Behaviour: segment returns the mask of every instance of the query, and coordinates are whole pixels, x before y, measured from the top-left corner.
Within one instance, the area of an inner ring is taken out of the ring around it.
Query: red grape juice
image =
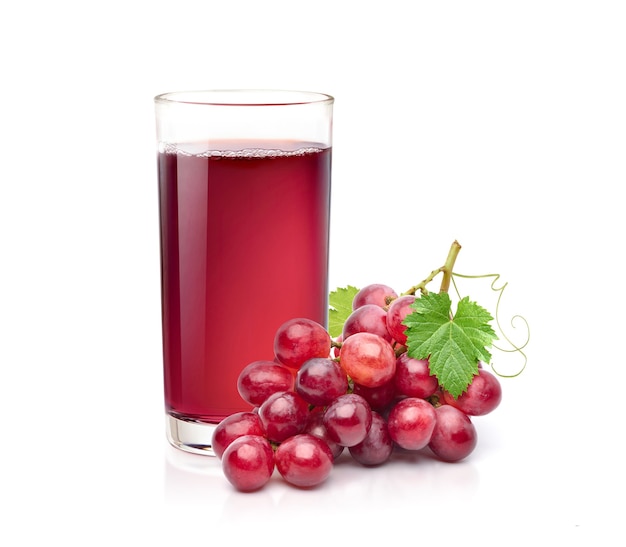
[[[326,326],[328,303],[328,257],[331,149],[308,148],[293,152],[276,152],[275,145],[249,153],[207,153],[195,155],[173,151],[160,152],[158,157],[161,242],[162,309],[165,403],[167,412],[178,419],[217,423],[234,412],[251,409],[238,394],[237,381],[240,371],[253,360],[274,360],[273,346],[274,334],[282,322],[295,317],[308,317]]]

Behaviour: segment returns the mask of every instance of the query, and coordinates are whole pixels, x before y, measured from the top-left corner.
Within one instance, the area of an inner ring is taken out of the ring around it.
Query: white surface
[[[13,538],[6,545],[143,545],[253,541],[258,544],[339,544],[340,540],[419,544],[426,541],[516,545],[547,538],[569,545],[618,545],[625,480],[620,448],[624,430],[623,253],[626,138],[625,9],[618,1],[434,2],[318,2],[305,8],[298,2],[68,2],[14,2],[4,8],[0,24],[3,85],[0,91],[0,345],[2,433],[0,437],[0,535]],[[330,287],[381,281],[404,290],[441,264],[454,238],[463,245],[456,269],[469,274],[500,272],[508,283],[506,305],[530,321],[529,365],[520,377],[504,381],[504,401],[493,414],[476,420],[479,447],[466,462],[454,465],[404,459],[373,470],[342,462],[322,489],[300,492],[276,480],[261,492],[245,496],[230,489],[215,461],[178,453],[165,444],[161,386],[157,206],[152,96],[181,89],[239,87],[308,89],[336,96]]]

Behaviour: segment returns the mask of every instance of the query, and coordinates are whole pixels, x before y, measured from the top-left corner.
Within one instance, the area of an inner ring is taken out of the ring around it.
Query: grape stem
[[[451,282],[453,269],[457,256],[461,249],[461,245],[455,240],[451,246],[444,265],[432,271],[429,276],[419,283],[402,294],[405,295],[414,295],[418,290],[423,294],[429,293],[426,287],[438,274],[443,273],[443,276],[439,293],[448,292]]]
[[[453,269],[457,256],[461,249],[461,245],[455,240],[452,244],[444,266],[442,267],[443,277],[442,282],[440,288],[440,293],[448,292],[452,276]]]

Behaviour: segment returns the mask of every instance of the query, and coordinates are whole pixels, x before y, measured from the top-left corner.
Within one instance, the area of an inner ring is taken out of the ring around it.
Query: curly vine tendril
[[[523,350],[528,344],[530,340],[530,328],[527,320],[523,316],[515,314],[510,321],[512,329],[516,329],[515,320],[522,320],[526,328],[527,334],[526,340],[523,344],[519,345],[514,344],[504,331],[501,325],[499,317],[499,309],[504,290],[507,286],[509,282],[505,282],[501,287],[496,287],[496,284],[500,278],[500,274],[470,275],[465,275],[454,272],[452,274],[452,283],[458,297],[461,298],[461,296],[454,278],[456,277],[468,279],[494,278],[490,286],[492,291],[498,293],[495,315],[495,320],[499,330],[506,341],[512,347],[508,348],[503,348],[493,343],[493,347],[498,350],[507,353],[518,353],[523,357],[524,361],[520,370],[513,374],[505,374],[498,372],[492,364],[493,371],[500,377],[511,378],[518,376],[522,373],[526,366],[528,359]]]

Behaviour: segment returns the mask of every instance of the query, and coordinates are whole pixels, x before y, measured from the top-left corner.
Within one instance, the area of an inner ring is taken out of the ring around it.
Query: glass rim
[[[326,93],[306,91],[274,89],[209,89],[203,90],[166,92],[153,97],[156,104],[170,104],[206,106],[263,107],[288,106],[323,104],[330,104],[334,103],[334,97]]]

